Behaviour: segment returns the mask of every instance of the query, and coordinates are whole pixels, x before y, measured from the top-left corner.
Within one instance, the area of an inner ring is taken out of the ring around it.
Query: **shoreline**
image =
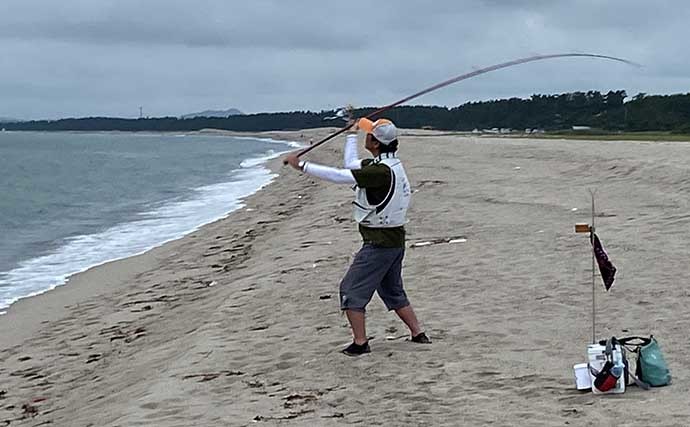
[[[15,419],[10,426],[51,422],[56,425],[252,425],[256,422],[328,426],[354,423],[400,425],[551,425],[617,422],[635,413],[637,423],[682,423],[690,417],[684,397],[689,390],[690,367],[685,362],[687,313],[682,282],[687,278],[687,214],[673,183],[685,176],[690,147],[683,145],[617,144],[440,136],[434,139],[407,137],[401,151],[414,193],[404,274],[408,295],[434,344],[421,347],[405,342],[405,327],[375,298],[366,312],[373,353],[359,358],[347,358],[338,352],[350,339],[349,328],[338,307],[338,283],[361,241],[349,216],[351,189],[316,181],[273,162],[281,177],[248,198],[244,208],[189,235],[136,257],[116,261],[75,276],[72,290],[89,289],[75,301],[59,289],[26,301],[54,315],[31,332],[16,331],[15,344],[1,346],[0,388],[7,391],[0,409],[0,420]],[[655,333],[672,370],[675,385],[646,392],[633,388],[613,401],[573,390],[572,365],[583,361],[589,336],[591,251],[585,239],[573,232],[573,223],[588,221],[588,186],[600,187],[598,232],[619,274],[610,293],[600,293],[596,327],[602,336]],[[309,154],[317,163],[340,164],[342,144],[335,142]],[[39,414],[21,421],[21,406],[29,402]],[[328,129],[282,135],[326,136]],[[412,248],[412,242],[441,242]],[[654,312],[645,309],[654,300]]]
[[[675,143],[690,142],[690,134],[680,133],[674,133],[670,131],[649,131],[610,133],[602,132],[582,133],[563,131],[552,131],[539,134],[511,133],[474,133],[470,131],[419,129],[406,128],[399,130],[406,136],[423,138],[430,137],[461,137],[494,139],[498,138],[513,139],[559,140],[574,141],[638,142],[653,143]],[[245,132],[211,128],[185,131],[126,131],[108,130],[100,131],[96,130],[88,131],[62,130],[45,131],[21,130],[5,132],[46,133],[106,134],[172,135],[219,135],[240,136],[270,134],[290,134],[297,135],[298,133],[315,132],[326,128],[312,128],[304,130]],[[328,128],[336,131],[340,128]],[[281,143],[288,141],[276,140]]]
[[[70,265],[75,269],[70,273],[65,273],[66,268],[59,273],[68,275],[58,283],[47,284],[42,288],[33,290],[32,294],[19,297],[8,295],[13,302],[6,306],[0,307],[0,320],[11,307],[21,300],[41,295],[64,285],[74,276],[96,267],[116,261],[141,255],[166,243],[177,240],[196,231],[201,227],[225,217],[235,210],[242,208],[242,200],[248,196],[240,196],[237,200],[231,200],[226,208],[231,210],[198,219],[206,222],[195,226],[191,222],[187,231],[181,231],[178,235],[172,234],[161,241],[153,243],[146,243],[142,241],[132,247],[128,254],[112,253],[109,259],[102,259],[108,257],[96,257],[92,260],[93,264],[83,264]],[[227,185],[247,185],[256,187],[250,196],[258,191],[264,186],[273,181],[275,174],[268,165],[276,158],[299,147],[297,142],[285,139],[278,140],[264,136],[256,137],[249,135],[236,136],[232,135],[221,135],[225,137],[231,137],[275,143],[286,146],[282,150],[274,153],[268,152],[242,160],[239,168],[230,172],[234,174],[260,173],[251,180],[244,178],[237,180],[210,184],[195,190],[201,190],[210,186]],[[18,264],[9,269],[5,272],[17,276],[21,270],[27,270],[39,260],[54,256],[65,248],[66,244],[56,248],[55,251],[36,255],[23,260]],[[116,228],[136,226],[137,221],[114,224],[104,229],[99,233],[107,233]],[[92,234],[76,236],[81,238],[95,236]],[[167,133],[157,133],[157,135],[164,135]],[[169,204],[165,206],[173,206]]]
[[[184,245],[185,241],[204,228],[225,220],[235,212],[246,208],[246,201],[254,197],[266,187],[274,182],[274,177],[269,182],[248,196],[238,199],[239,207],[226,213],[223,217],[201,225],[196,229],[177,238],[159,244],[140,253],[107,261],[87,268],[69,275],[63,283],[32,296],[22,297],[3,309],[4,313],[0,315],[0,337],[3,337],[3,346],[14,346],[36,333],[43,323],[57,320],[67,312],[67,308],[109,290],[111,286],[116,287],[134,278],[139,274],[156,268],[159,264],[159,259],[164,257],[178,245]],[[260,165],[268,170],[269,174],[275,174],[281,165],[276,160],[288,152],[298,149],[296,141],[287,139],[276,139],[264,134],[228,132],[218,132],[218,136],[230,136],[251,139],[258,139],[287,144],[286,148],[292,149],[268,158],[262,156],[255,159],[244,159],[253,161],[260,160]],[[201,132],[197,135],[211,135],[216,132]],[[151,134],[178,134],[169,132],[155,132]],[[101,132],[78,132],[82,133],[103,133]],[[109,133],[124,133],[122,132],[105,132]]]

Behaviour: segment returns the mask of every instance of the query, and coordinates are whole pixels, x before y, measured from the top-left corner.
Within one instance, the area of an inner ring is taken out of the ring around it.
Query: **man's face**
[[[379,142],[375,141],[374,140],[371,134],[366,134],[365,143],[365,148],[373,154],[376,155],[378,152]]]

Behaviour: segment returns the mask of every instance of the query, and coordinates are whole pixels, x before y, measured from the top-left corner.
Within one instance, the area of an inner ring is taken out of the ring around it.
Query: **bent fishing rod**
[[[497,64],[457,76],[422,90],[393,103],[386,105],[367,115],[364,118],[370,119],[379,114],[416,98],[460,81],[464,80],[497,70],[514,66],[530,62],[556,58],[571,57],[580,57],[595,58],[615,61],[639,67],[640,65],[624,59],[616,57],[604,55],[583,53],[563,53],[561,54],[552,54],[531,56]],[[331,134],[296,154],[298,158],[319,146],[349,130],[353,126],[355,122],[347,124],[345,127]],[[285,160],[283,164],[288,164]]]

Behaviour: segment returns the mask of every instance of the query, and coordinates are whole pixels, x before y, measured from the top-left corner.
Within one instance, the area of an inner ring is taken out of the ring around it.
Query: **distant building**
[[[572,130],[577,131],[591,130],[591,127],[589,126],[572,126]]]

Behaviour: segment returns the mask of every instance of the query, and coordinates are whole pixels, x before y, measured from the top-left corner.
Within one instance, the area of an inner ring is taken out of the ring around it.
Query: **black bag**
[[[629,359],[628,359],[626,350],[634,352],[631,348],[631,341],[640,338],[638,337],[631,337],[619,339],[612,337],[610,339],[599,341],[599,344],[606,347],[607,359],[611,359],[612,349],[618,345],[621,351],[622,359],[624,366],[624,374],[623,372],[626,388],[632,383],[646,390],[650,390],[650,385],[641,380],[639,371],[640,369],[640,364],[638,360],[635,374],[631,373]]]
[[[604,340],[599,341],[599,345],[606,347],[605,354],[607,358],[607,361],[612,360],[613,356],[613,350],[616,346],[620,347],[622,359],[624,366],[624,370],[623,374],[625,381],[625,385],[628,386],[630,382],[629,371],[629,363],[627,357],[625,348],[619,341],[616,337],[611,337],[610,339]],[[602,371],[604,370],[602,367]]]

